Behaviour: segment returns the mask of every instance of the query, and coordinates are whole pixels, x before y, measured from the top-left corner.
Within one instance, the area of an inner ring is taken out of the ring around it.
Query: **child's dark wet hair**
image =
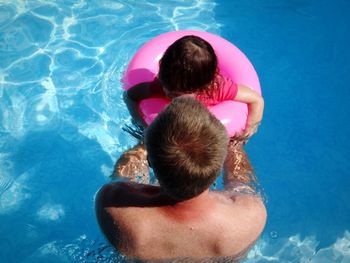
[[[185,36],[179,39],[169,46],[165,52],[160,62],[158,77],[165,91],[174,96],[190,93],[201,92],[208,88],[214,79],[217,72],[217,58],[213,48],[207,41],[197,36],[189,35],[190,36]]]

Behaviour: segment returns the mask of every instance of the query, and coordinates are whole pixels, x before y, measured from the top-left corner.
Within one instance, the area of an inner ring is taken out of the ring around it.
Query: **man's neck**
[[[199,195],[193,198],[187,200],[174,202],[174,203],[160,208],[162,212],[173,218],[177,220],[183,220],[187,221],[188,220],[200,218],[207,214],[215,204],[215,203],[209,194],[209,189]]]

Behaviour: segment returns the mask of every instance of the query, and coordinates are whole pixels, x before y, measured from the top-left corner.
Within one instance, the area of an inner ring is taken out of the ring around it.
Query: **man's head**
[[[205,106],[193,98],[188,96],[182,96],[172,100],[169,106],[162,112],[158,116],[146,130],[145,137],[146,146],[150,163],[161,186],[170,196],[178,200],[185,200],[196,196],[208,189],[218,176],[222,167],[226,155],[228,139],[225,127],[207,110]]]

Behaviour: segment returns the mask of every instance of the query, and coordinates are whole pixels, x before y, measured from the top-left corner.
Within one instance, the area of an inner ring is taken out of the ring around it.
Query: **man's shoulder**
[[[159,186],[148,185],[130,182],[120,181],[118,182],[114,182],[104,185],[98,192],[96,196],[96,204],[101,206],[108,207],[116,207],[138,206],[142,206],[146,205],[152,195],[159,192]]]
[[[233,251],[238,254],[252,245],[258,239],[262,232],[266,223],[267,214],[266,213],[266,209],[260,197],[254,195],[233,193],[228,191],[223,191],[218,193],[222,198],[225,206],[222,212],[222,225],[226,226],[225,235],[221,235],[222,241],[220,245],[223,251]]]
[[[255,193],[239,193],[228,191],[224,191],[224,193],[231,201],[232,199],[232,204],[235,208],[240,210],[249,216],[254,216],[252,217],[260,216],[262,220],[266,220],[266,208],[262,199],[260,195]]]
[[[113,182],[105,185],[101,187],[97,193],[96,198],[96,202],[99,203],[103,203],[103,204],[112,202],[112,200],[118,199],[124,195],[128,193],[128,190],[134,188],[129,183],[125,182]]]
[[[244,228],[247,226],[252,226],[251,230],[254,232],[258,232],[262,231],[264,227],[266,222],[267,214],[266,208],[260,196],[256,194],[247,194],[237,193],[230,191],[220,191],[222,192],[217,192],[221,197],[223,201],[229,209],[227,209],[228,214],[224,213],[229,217],[231,217],[236,220],[242,222],[238,225]]]
[[[267,217],[267,213],[266,208],[263,202],[261,197],[258,195],[241,194],[239,195],[234,195],[230,198],[234,198],[236,203],[238,204],[238,208],[242,216],[241,220],[244,222],[245,227],[249,228],[249,232],[253,240],[257,239],[259,237],[265,226]],[[246,233],[246,228],[242,230]]]

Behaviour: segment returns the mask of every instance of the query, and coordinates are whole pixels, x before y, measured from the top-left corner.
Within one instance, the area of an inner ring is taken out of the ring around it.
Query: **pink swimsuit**
[[[203,103],[206,106],[213,106],[223,101],[232,100],[236,97],[238,89],[237,84],[233,82],[233,81],[225,77],[221,76],[218,77],[218,82],[219,88],[214,89],[214,91],[210,94],[205,93],[197,94],[195,95],[196,99]],[[158,78],[155,78],[150,84],[150,88],[153,89],[160,90],[162,89]]]

